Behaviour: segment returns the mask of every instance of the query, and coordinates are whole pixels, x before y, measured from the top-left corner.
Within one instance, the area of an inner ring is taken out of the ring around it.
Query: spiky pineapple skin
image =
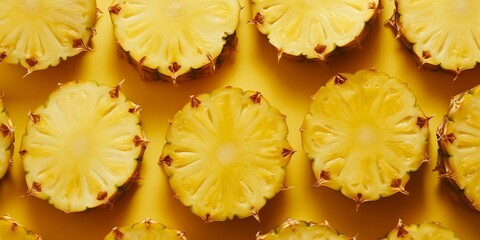
[[[0,179],[4,177],[8,170],[11,164],[14,150],[14,143],[15,139],[14,132],[14,128],[10,118],[9,114],[5,108],[3,102],[2,98],[0,98],[0,142],[3,149],[0,150]]]
[[[42,238],[37,234],[27,228],[16,221],[14,219],[8,215],[4,214],[4,215],[0,217],[0,239],[11,240],[42,240]]]
[[[172,240],[187,240],[186,236],[184,232],[180,231],[164,225],[149,218],[148,218],[130,226],[118,227],[114,227],[110,233],[105,236],[104,240],[151,240],[155,239]]]
[[[454,232],[441,224],[437,222],[424,222],[420,224],[414,224],[408,225],[404,224],[400,218],[396,226],[392,231],[388,233],[386,237],[380,240],[398,240],[402,239],[411,240],[428,240],[432,239],[443,240],[459,240],[459,239]]]

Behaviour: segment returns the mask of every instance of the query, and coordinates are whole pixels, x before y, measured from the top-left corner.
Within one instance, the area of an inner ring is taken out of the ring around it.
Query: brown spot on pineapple
[[[328,181],[331,180],[331,176],[329,171],[322,170],[322,172],[320,174],[320,178]]]
[[[12,224],[11,228],[11,231],[14,232],[15,232],[18,226],[18,223],[14,221],[10,223]]]
[[[346,82],[347,78],[341,74],[337,74],[334,79],[334,83],[337,85],[340,85]]]
[[[26,154],[28,152],[26,150],[22,150],[18,152],[20,153],[19,154],[22,156]]]
[[[168,68],[171,73],[173,74],[172,78],[174,79],[176,78],[176,74],[181,67],[182,66],[177,63],[178,62],[173,62]]]
[[[429,120],[433,117],[418,117],[417,120],[416,124],[421,128],[428,127]]]
[[[33,57],[26,59],[26,63],[31,67],[33,67],[38,64],[38,60],[37,60]]]
[[[122,240],[124,237],[124,233],[122,233],[118,227],[114,227],[112,231],[114,236],[114,239],[117,240]]]
[[[262,96],[260,92],[256,92],[254,95],[250,96],[250,100],[251,99],[253,103],[258,104],[262,101],[261,100]]]
[[[1,124],[0,127],[0,132],[3,136],[4,137],[5,137],[12,133],[12,129],[8,126],[5,124]]]
[[[118,14],[121,10],[121,8],[119,4],[115,4],[115,5],[109,7],[108,9],[109,13],[116,15],[118,15]]]
[[[108,193],[105,191],[101,191],[99,192],[98,193],[96,198],[98,201],[102,201],[104,200],[108,197]]]
[[[402,193],[406,195],[410,194],[408,193],[410,192],[406,191],[402,185],[402,180],[400,179],[392,179],[391,186],[393,188],[397,189]]]
[[[408,231],[406,230],[404,225],[402,224],[401,223],[398,227],[397,233],[397,237],[400,238],[404,238],[408,233]]]
[[[147,229],[149,229],[152,222],[153,221],[149,218],[145,219],[143,222],[146,226]]]
[[[0,52],[0,62],[2,62],[7,56],[6,52],[2,52],[1,54]]]
[[[207,213],[204,219],[204,222],[207,223],[211,222],[212,220],[211,219],[211,215],[208,213]]]
[[[294,152],[295,151],[291,149],[287,149],[285,147],[282,151],[282,156],[285,157],[292,155]]]
[[[132,108],[129,108],[129,113],[136,113],[141,111],[141,110],[140,106],[135,104]]]
[[[171,165],[173,161],[173,160],[168,154],[167,156],[160,160],[159,163],[166,164],[164,165],[170,166],[171,166]]]
[[[83,51],[89,51],[92,49],[86,45],[82,39],[77,39],[73,41],[73,48],[80,49]]]
[[[314,50],[319,54],[323,54],[325,51],[327,47],[328,46],[324,45],[318,44],[315,48]]]
[[[111,90],[109,92],[110,97],[113,98],[118,98],[120,93],[121,86],[123,83],[123,79],[120,83]]]
[[[362,193],[358,193],[355,200],[356,202],[356,210],[357,212],[362,202],[363,204],[364,200],[362,199],[363,195]]]
[[[192,108],[196,108],[200,106],[199,105],[201,104],[201,101],[193,95],[191,95],[190,98],[190,104]]]
[[[28,114],[31,121],[35,124],[39,122],[40,120],[40,116],[39,114],[35,114],[31,112]]]
[[[447,140],[447,141],[451,143],[455,142],[456,138],[456,136],[452,133],[450,133],[443,136],[443,138]]]
[[[42,191],[42,188],[40,183],[34,181],[32,184],[31,188],[27,192],[25,195],[32,195],[34,194]]]
[[[376,9],[377,8],[377,4],[374,2],[369,2],[368,7],[368,9],[373,10],[371,9]]]
[[[135,145],[135,147],[137,147],[141,145],[144,147],[146,147],[147,146],[149,142],[140,137],[141,136],[136,135],[133,140],[133,141]]]
[[[253,24],[261,24],[259,25],[263,24],[265,18],[262,14],[258,13],[257,13],[253,19],[249,21],[248,22],[248,23]]]

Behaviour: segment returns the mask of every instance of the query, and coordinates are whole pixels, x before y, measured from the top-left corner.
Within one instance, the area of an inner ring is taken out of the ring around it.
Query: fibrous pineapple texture
[[[330,226],[328,222],[324,221],[326,222],[320,224],[312,222],[308,222],[303,220],[297,220],[289,218],[282,224],[271,231],[263,235],[257,234],[256,240],[278,240],[282,239],[295,240],[302,240],[306,239],[319,240],[354,240],[354,237],[348,237],[343,235],[339,233]]]
[[[382,238],[381,240],[433,240],[431,239],[440,240],[460,240],[455,235],[452,230],[449,229],[437,222],[425,222],[421,224],[417,225],[417,224],[406,225],[399,219],[397,226],[388,234],[386,238]]]
[[[235,50],[237,41],[236,30],[239,19],[240,6],[237,0],[209,0],[205,1],[181,0],[114,0],[109,9],[111,20],[114,26],[114,33],[121,51],[138,70],[142,79],[149,80],[161,80],[177,82],[187,79],[192,79],[210,75],[221,63],[231,51]]]
[[[285,117],[275,108],[271,106],[259,92],[251,91],[244,91],[238,88],[227,87],[216,90],[209,94],[202,94],[198,96],[192,96],[189,103],[176,113],[168,129],[166,136],[166,142],[160,159],[160,163],[169,179],[171,187],[179,200],[207,222],[214,221],[221,221],[235,217],[242,218],[250,216],[258,217],[259,210],[265,205],[267,200],[273,197],[284,187],[285,169],[293,153],[292,149],[287,139],[288,130]]]
[[[95,32],[94,27],[97,16],[96,0],[1,0],[0,5],[0,62],[4,62],[12,64],[19,64],[27,69],[27,75],[35,70],[41,70],[49,67],[58,65],[61,60],[65,60],[69,57],[79,54],[81,52],[91,50],[88,45],[91,38]]]
[[[480,30],[478,26],[480,23],[480,15],[477,14],[480,10],[480,5],[477,0],[464,0],[460,1],[454,0],[426,0],[422,1],[408,0],[395,0],[395,11],[390,21],[391,24],[397,32],[397,36],[412,50],[420,66],[426,66],[432,68],[440,68],[455,73],[457,76],[463,70],[473,68],[480,60]]]
[[[0,179],[4,177],[11,163],[14,149],[14,128],[8,113],[5,108],[2,100],[0,97]]]
[[[0,239],[11,240],[41,240],[42,238],[37,234],[28,229],[27,228],[16,221],[8,215],[4,215],[0,217]]]
[[[480,155],[478,151],[480,144],[480,138],[478,133],[480,130],[480,85],[453,97],[448,112],[445,116],[437,131],[437,138],[439,146],[439,152],[436,169],[440,172],[440,177],[447,180],[455,190],[453,191],[473,209],[480,212]]]
[[[313,160],[313,170],[317,180],[315,186],[325,186],[340,191],[346,196],[354,200],[359,204],[366,201],[371,201],[400,192],[406,194],[405,186],[409,178],[409,172],[416,171],[423,161],[427,161],[428,120],[417,103],[414,95],[404,83],[381,72],[371,69],[358,71],[354,74],[339,74],[331,79],[315,93],[301,129],[303,147],[308,157]]]
[[[265,34],[273,46],[277,48],[279,60],[283,54],[324,62],[328,60],[337,52],[341,52],[358,45],[365,36],[381,8],[380,0],[298,0],[294,1],[288,0],[251,0],[252,4],[252,11],[253,19],[249,22],[255,24],[261,33]]]
[[[173,229],[158,222],[156,222],[150,219],[146,219],[142,221],[134,224],[130,226],[118,227],[114,227],[110,233],[103,240],[185,240],[187,239],[184,232],[177,230]]]
[[[102,205],[110,205],[129,185],[136,178],[143,153],[147,144],[140,123],[140,107],[128,100],[120,90],[120,85],[113,88],[105,85],[100,85],[94,82],[70,82],[61,85],[52,93],[44,104],[29,114],[29,120],[22,141],[20,149],[28,187],[28,194],[47,200],[57,208],[66,212],[79,212]]]

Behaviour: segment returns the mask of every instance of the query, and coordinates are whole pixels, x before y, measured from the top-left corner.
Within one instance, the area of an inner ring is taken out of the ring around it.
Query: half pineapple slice
[[[389,196],[397,192],[408,193],[405,189],[405,185],[409,179],[409,172],[417,170],[423,161],[427,161],[428,119],[417,104],[414,94],[407,88],[406,84],[383,73],[371,69],[358,71],[354,74],[339,74],[331,79],[315,94],[301,129],[303,146],[308,158],[313,159],[313,170],[317,179],[315,186],[325,186],[340,191],[346,196],[354,200],[359,204],[366,201],[377,200],[381,197]]]
[[[150,219],[146,219],[142,221],[134,224],[130,226],[118,227],[114,227],[110,233],[103,240],[185,240],[187,239],[184,232],[177,230],[171,228],[160,223],[154,221]]]
[[[237,0],[215,0],[203,1],[181,0],[114,0],[109,9],[111,20],[114,26],[114,33],[121,50],[140,73],[141,78],[147,80],[161,80],[179,82],[183,80],[197,78],[211,74],[236,46],[237,39],[235,33],[239,18],[240,7]]]
[[[315,1],[307,0],[251,0],[253,18],[250,22],[255,24],[261,33],[265,34],[273,46],[277,48],[279,60],[283,54],[319,61],[327,61],[337,52],[341,52],[359,44],[367,32],[381,8],[379,0],[319,0]]]
[[[20,151],[23,161],[29,193],[43,199],[47,200],[57,208],[66,212],[79,212],[102,205],[110,205],[112,201],[124,191],[136,176],[146,144],[140,122],[139,106],[127,100],[124,94],[120,92],[119,86],[113,88],[93,82],[71,82],[61,86],[50,95],[48,101],[33,112],[29,114],[30,118],[21,144]]]
[[[4,215],[0,217],[0,239],[11,240],[41,240],[42,238],[37,234],[28,229],[16,221],[8,215]]]
[[[478,39],[480,39],[480,30],[478,26],[480,23],[480,5],[477,0],[444,0],[440,1],[436,0],[425,0],[421,1],[407,0],[395,0],[395,11],[390,21],[391,24],[397,32],[397,36],[401,38],[408,48],[412,49],[420,66],[425,66],[433,68],[439,68],[455,73],[457,76],[463,70],[473,68],[480,60],[480,45]]]
[[[414,224],[408,225],[403,224],[402,220],[399,220],[397,226],[388,234],[386,238],[380,240],[399,240],[403,239],[422,240],[430,240],[434,239],[439,240],[459,240],[452,231],[439,223],[435,222],[425,222],[418,225]]]
[[[459,197],[467,203],[473,209],[480,212],[480,155],[478,151],[480,144],[480,139],[478,133],[480,130],[480,85],[479,85],[452,98],[449,111],[444,118],[437,131],[437,136],[439,147],[439,155],[437,163],[437,168],[441,177],[447,180],[455,190]]]
[[[0,24],[0,62],[4,62],[14,64],[19,64],[27,69],[27,75],[35,70],[40,70],[59,64],[60,60],[64,60],[81,52],[90,50],[88,43],[95,32],[94,27],[97,17],[96,0],[2,0],[0,3]]]
[[[0,97],[0,179],[4,177],[10,165],[11,165],[14,148],[14,128],[8,113],[4,107],[3,101]]]
[[[257,234],[256,240],[279,240],[283,239],[296,240],[310,239],[321,240],[354,240],[354,237],[348,237],[341,234],[336,231],[325,221],[324,223],[320,224],[312,222],[307,222],[303,220],[297,220],[289,218],[282,224],[271,231],[263,235]]]
[[[285,169],[293,153],[287,138],[288,130],[285,118],[277,109],[271,106],[259,92],[249,91],[244,91],[238,88],[226,87],[214,91],[210,94],[204,94],[197,96],[192,96],[190,102],[174,116],[166,135],[166,141],[160,162],[169,179],[171,187],[178,198],[185,206],[189,206],[194,213],[207,221],[221,221],[235,217],[242,218],[253,215],[258,218],[258,211],[266,204],[266,200],[273,197],[282,189],[285,176]]]

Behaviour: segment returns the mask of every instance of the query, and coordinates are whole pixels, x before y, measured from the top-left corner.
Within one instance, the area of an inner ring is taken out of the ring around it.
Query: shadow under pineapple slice
[[[436,170],[438,170],[441,178],[449,182],[453,189],[453,193],[470,207],[474,210],[480,212],[480,154],[478,151],[480,144],[480,139],[478,132],[480,129],[480,85],[469,90],[459,94],[451,99],[450,107],[442,122],[439,126],[437,132],[437,137],[439,148],[437,164]]]
[[[120,53],[128,58],[129,62],[135,66],[143,80],[163,80],[178,83],[184,80],[197,78],[210,75],[232,51],[236,50],[237,39],[236,30],[239,19],[240,6],[237,0],[220,0],[202,1],[180,0],[128,0],[122,1],[114,0],[109,9]]]
[[[166,133],[166,142],[159,162],[169,179],[170,185],[176,197],[186,206],[190,207],[192,212],[207,222],[252,216],[258,218],[258,212],[265,205],[267,200],[273,197],[284,188],[285,169],[289,162],[293,152],[287,139],[288,129],[284,115],[270,105],[267,101],[259,92],[247,91],[232,87],[226,87],[215,90],[209,94],[202,94],[198,96],[191,96],[190,102],[176,113]]]
[[[37,234],[28,229],[27,228],[16,221],[8,215],[4,215],[0,217],[0,239],[11,240],[42,240],[42,238]]]
[[[315,1],[307,0],[251,0],[252,4],[252,13],[253,19],[249,21],[256,25],[259,31],[268,37],[269,41],[278,51],[278,60],[284,55],[293,56],[298,59],[306,59],[324,62],[329,60],[337,53],[343,52],[353,47],[358,46],[365,36],[372,25],[381,8],[381,2],[378,0],[342,0],[338,1],[326,0],[319,0]]]
[[[69,82],[58,87],[49,97],[44,104],[29,114],[30,118],[21,142],[20,151],[26,176],[27,185],[29,190],[27,194],[35,196],[46,200],[57,208],[65,212],[79,212],[102,205],[109,205],[136,179],[141,161],[147,142],[144,138],[143,130],[140,124],[140,110],[139,106],[129,101],[120,90],[120,85],[113,87],[98,84],[94,82]]]
[[[308,239],[343,240],[354,240],[354,237],[348,237],[343,235],[339,233],[331,227],[327,221],[321,224],[312,222],[308,222],[303,220],[297,220],[290,218],[283,223],[271,231],[267,233],[262,235],[259,233],[257,233],[256,240],[278,240],[282,239],[299,240]]]
[[[404,83],[383,73],[372,69],[359,71],[354,74],[342,73],[332,78],[314,94],[308,113],[305,117],[301,132],[303,146],[308,158],[313,160],[312,167],[317,180],[315,186],[326,186],[335,190],[339,190],[346,196],[356,201],[358,207],[362,202],[377,200],[381,197],[386,197],[398,192],[406,194],[405,186],[409,178],[409,172],[417,170],[422,163],[428,160],[427,151],[428,135],[428,120],[417,103],[414,95]]]
[[[449,229],[437,222],[425,222],[421,224],[417,225],[418,224],[405,225],[402,220],[399,220],[396,227],[392,231],[388,233],[387,237],[380,239],[383,240],[398,240],[403,239],[426,240],[433,240],[431,239],[440,240],[460,240],[455,235],[452,230]]]
[[[0,26],[0,62],[15,64],[19,64],[27,69],[27,75],[36,70],[46,69],[51,66],[55,66],[59,64],[61,60],[65,60],[69,57],[79,54],[81,52],[91,50],[88,46],[90,40],[95,33],[94,27],[97,17],[96,0],[39,0],[32,1],[22,0],[2,0],[0,3],[0,17],[1,21]]]
[[[391,25],[397,33],[397,38],[400,38],[407,47],[412,50],[419,65],[435,69],[439,68],[454,73],[458,77],[461,71],[468,69],[474,68],[480,60],[480,30],[478,26],[480,23],[480,5],[477,0],[464,0],[460,1],[452,0],[448,0],[438,1],[434,0],[414,1],[410,0],[406,1],[395,0],[395,10],[393,15],[390,20]]]
[[[171,228],[160,223],[147,218],[147,219],[134,224],[130,226],[118,227],[114,227],[110,233],[103,240],[154,240],[158,239],[159,240],[163,239],[167,240],[185,240],[187,239],[184,232],[177,230]]]
[[[0,179],[4,177],[10,166],[12,162],[12,158],[14,149],[14,142],[15,138],[14,135],[14,128],[9,115],[4,106],[2,98],[0,96]]]

